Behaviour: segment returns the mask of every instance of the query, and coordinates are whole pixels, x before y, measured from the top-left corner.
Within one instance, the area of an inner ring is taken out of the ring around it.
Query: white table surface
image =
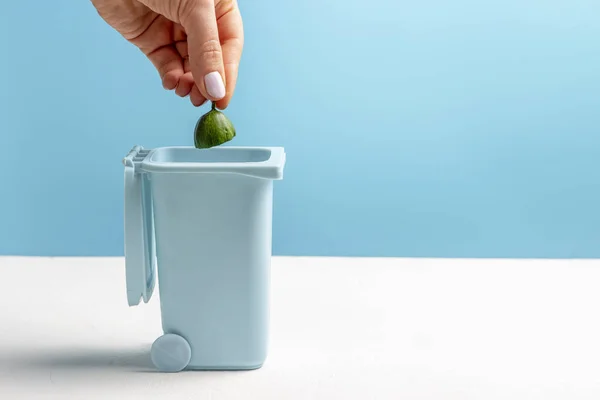
[[[0,399],[192,399],[196,400],[241,399],[369,399],[504,400],[527,399],[554,400],[600,399],[600,261],[445,260],[309,258],[273,258],[271,353],[263,369],[246,372],[186,372],[171,374],[155,373],[149,358],[149,346],[161,333],[158,294],[147,304],[131,308],[127,307],[123,258],[36,258],[2,257],[0,267]]]

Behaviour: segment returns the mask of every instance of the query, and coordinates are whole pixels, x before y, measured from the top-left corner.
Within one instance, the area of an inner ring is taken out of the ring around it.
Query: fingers
[[[184,97],[188,96],[191,92],[194,85],[194,80],[191,73],[189,72],[183,74],[180,79],[175,89],[175,93],[180,97]]]
[[[192,88],[190,95],[190,100],[193,105],[197,107],[201,106],[202,105],[206,102],[206,98],[201,94],[196,84]]]
[[[180,17],[180,22],[187,34],[188,47],[191,72],[201,95],[205,98],[214,101],[220,100],[226,97],[225,74],[223,59],[223,54],[220,42],[214,0],[198,0],[189,2],[194,5],[184,8]]]
[[[180,78],[176,88],[175,89],[176,94],[181,97],[185,97],[189,95],[194,85],[194,80],[190,70],[189,62],[187,42],[184,35],[182,40],[180,37],[179,41],[175,41],[175,47],[182,58],[183,74]],[[176,34],[175,40],[178,40]]]
[[[216,10],[216,14],[218,19],[218,26],[222,49],[224,66],[226,81],[226,93],[225,97],[217,102],[217,107],[224,110],[229,104],[234,92],[237,81],[239,66],[244,43],[243,25],[241,15],[236,1],[230,0],[221,0]]]
[[[147,35],[137,37],[133,41],[148,58],[158,71],[163,87],[167,90],[175,90],[176,94],[182,97],[188,96],[194,83],[191,74],[186,74],[185,64],[181,57],[188,52],[187,51],[185,32],[181,27],[165,19],[155,18],[145,31]],[[166,40],[156,41],[155,37],[160,37],[161,33],[173,29],[174,31],[175,47],[170,40]]]
[[[181,77],[184,75],[183,64],[181,58],[176,50],[170,46],[164,46],[166,47],[161,47],[147,54],[147,56],[159,73],[163,87],[168,90],[172,90],[177,87]]]
[[[185,97],[190,94],[194,85],[194,79],[188,67],[186,71],[186,64],[177,50],[169,45],[158,49],[148,54],[148,57],[157,69],[161,78],[162,84],[165,89],[170,90],[174,89],[176,94],[181,97]]]

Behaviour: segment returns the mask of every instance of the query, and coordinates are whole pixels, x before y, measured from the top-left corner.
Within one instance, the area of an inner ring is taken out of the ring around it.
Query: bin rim
[[[228,173],[239,174],[264,179],[279,180],[283,178],[283,171],[286,160],[286,155],[283,147],[255,147],[233,146],[221,146],[208,149],[199,149],[189,146],[170,146],[151,149],[139,166],[140,172],[159,173]],[[233,154],[243,152],[268,152],[268,157],[257,161],[194,161],[165,161],[157,160],[159,153],[169,151],[198,152],[197,155],[221,155],[225,158],[228,153]]]

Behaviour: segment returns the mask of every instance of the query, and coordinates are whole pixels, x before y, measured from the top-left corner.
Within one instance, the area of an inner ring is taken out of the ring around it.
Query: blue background
[[[237,92],[227,112],[239,131],[234,144],[286,146],[288,157],[284,181],[275,183],[274,252],[280,255],[415,256],[450,257],[600,257],[600,4],[597,0],[409,1],[307,0],[299,2],[256,0],[240,1],[246,29],[246,44]],[[31,2],[5,2],[0,12],[1,75],[0,108],[0,254],[55,255],[121,255],[123,251],[123,157],[134,144],[146,146],[191,145],[194,123],[207,108],[194,109],[188,101],[162,89],[155,70],[142,54],[104,24],[88,1],[41,1]]]

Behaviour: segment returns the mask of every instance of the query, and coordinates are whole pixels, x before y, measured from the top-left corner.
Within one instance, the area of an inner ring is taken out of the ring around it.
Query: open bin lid
[[[124,234],[127,294],[128,304],[132,306],[138,305],[141,297],[146,304],[151,298],[155,286],[156,274],[155,235],[151,195],[147,177],[139,171],[139,166],[150,151],[144,149],[140,146],[135,146],[123,160],[125,168],[124,179],[125,194],[124,203]]]

